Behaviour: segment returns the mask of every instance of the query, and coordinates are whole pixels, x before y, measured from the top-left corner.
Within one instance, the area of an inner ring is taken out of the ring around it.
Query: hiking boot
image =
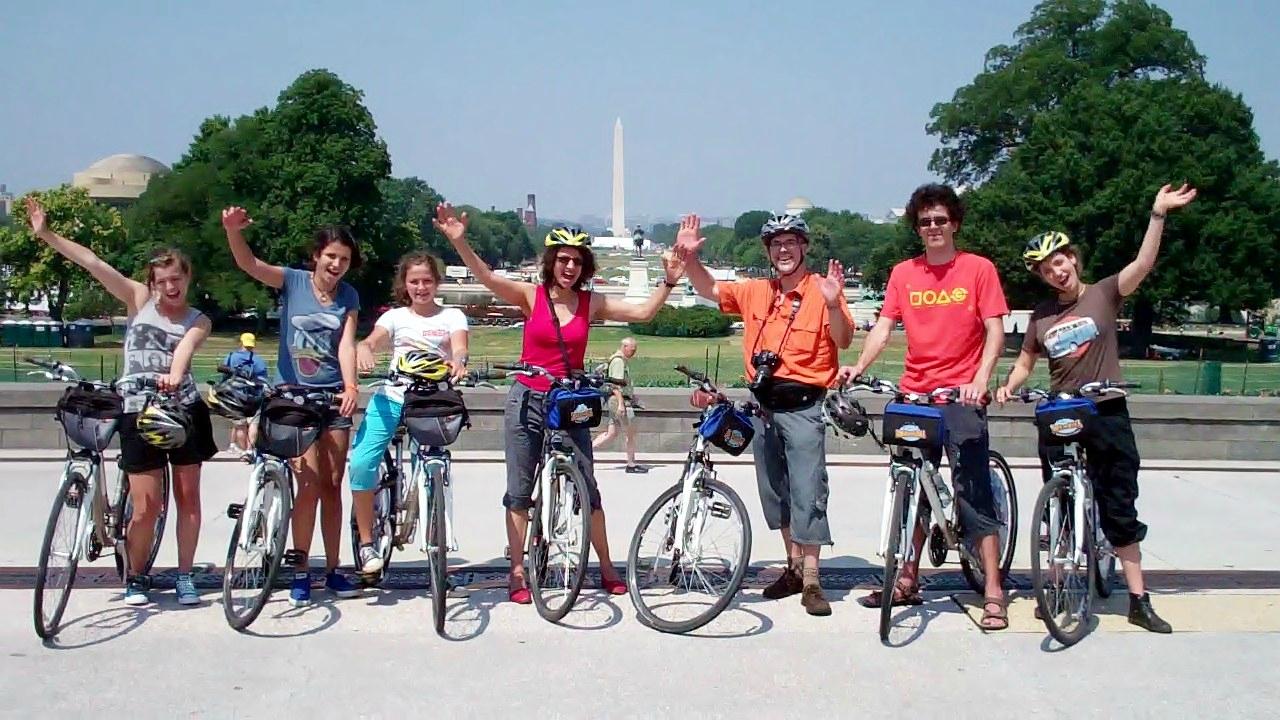
[[[820,586],[816,584],[811,584],[804,587],[801,600],[801,604],[809,615],[818,616],[830,616],[832,611],[830,603],[826,599]]]
[[[1130,594],[1130,606],[1128,617],[1130,623],[1154,633],[1165,634],[1173,633],[1171,625],[1157,615],[1150,602],[1149,594],[1145,593],[1141,596]]]
[[[764,589],[762,594],[765,599],[781,599],[801,592],[803,588],[801,576],[789,565],[779,578]]]

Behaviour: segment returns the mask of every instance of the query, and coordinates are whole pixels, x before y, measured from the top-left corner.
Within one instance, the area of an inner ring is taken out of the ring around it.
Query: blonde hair
[[[167,268],[176,264],[183,275],[190,278],[192,274],[192,266],[188,257],[181,251],[171,248],[166,248],[154,252],[148,261],[146,274],[147,284],[149,288],[154,285],[156,269]]]

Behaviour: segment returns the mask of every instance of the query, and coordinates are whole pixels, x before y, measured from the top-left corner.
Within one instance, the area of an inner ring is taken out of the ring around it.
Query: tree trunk
[[[1132,315],[1129,351],[1129,358],[1145,358],[1147,347],[1151,341],[1155,316],[1154,306],[1147,298],[1135,298]]]
[[[67,278],[64,276],[58,278],[56,297],[48,297],[50,318],[59,322],[63,322],[63,311],[67,300],[68,282]]]
[[[1218,307],[1219,312],[1217,322],[1219,324],[1231,324],[1233,323],[1231,312],[1232,308],[1224,304]]]

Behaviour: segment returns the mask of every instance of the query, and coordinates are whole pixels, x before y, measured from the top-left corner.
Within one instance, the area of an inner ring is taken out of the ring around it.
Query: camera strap
[[[758,350],[763,338],[766,325],[780,303],[782,297],[780,287],[776,289],[767,315],[762,319],[760,330],[757,335],[751,354],[753,357]],[[802,301],[801,297],[795,297],[792,302],[792,309],[778,347],[778,353],[782,350],[794,322]]]
[[[570,358],[567,347],[563,337],[561,326],[549,289],[545,284],[543,288],[549,314],[555,330],[559,347],[564,365],[566,377],[571,376],[571,369]],[[578,295],[579,303],[583,301],[581,295]]]

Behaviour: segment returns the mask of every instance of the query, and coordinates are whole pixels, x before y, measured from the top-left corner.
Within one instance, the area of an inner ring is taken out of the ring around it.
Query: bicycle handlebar
[[[1038,388],[1024,388],[1012,396],[1024,402],[1036,402],[1054,397],[1066,398],[1075,397],[1096,397],[1109,394],[1115,394],[1126,397],[1129,393],[1125,390],[1141,388],[1141,383],[1125,381],[1095,381],[1081,386],[1074,390],[1065,390],[1054,392]]]

